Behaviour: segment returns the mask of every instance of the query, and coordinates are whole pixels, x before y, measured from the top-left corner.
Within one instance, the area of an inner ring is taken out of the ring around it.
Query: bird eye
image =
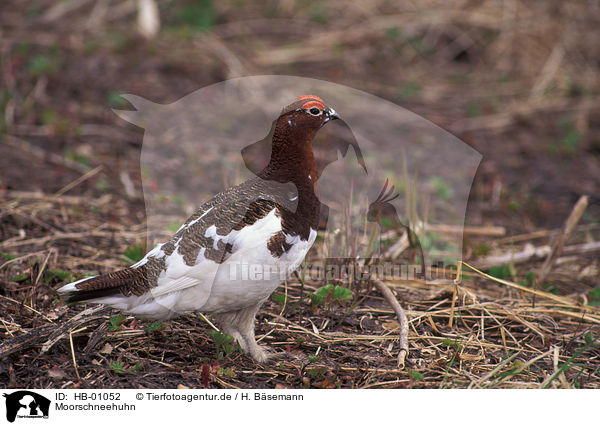
[[[309,110],[309,111],[312,115],[316,115],[315,116],[320,114],[321,112],[322,111],[318,108],[314,107]]]

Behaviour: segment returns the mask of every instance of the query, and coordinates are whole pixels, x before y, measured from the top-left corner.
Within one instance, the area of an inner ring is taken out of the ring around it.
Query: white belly
[[[268,238],[281,230],[281,220],[273,214],[268,214],[258,226],[250,226],[241,230],[235,237],[236,242],[240,247],[223,263],[219,265],[210,284],[210,292],[205,302],[200,308],[195,301],[200,297],[206,296],[206,288],[207,282],[201,285],[188,288],[182,292],[178,309],[188,310],[198,310],[208,312],[223,312],[241,309],[266,300],[275,289],[295,270],[299,267],[316,238],[316,231],[311,230],[308,240],[303,241],[298,237],[287,237],[286,241],[293,246],[280,257],[275,257],[269,250],[266,243]]]

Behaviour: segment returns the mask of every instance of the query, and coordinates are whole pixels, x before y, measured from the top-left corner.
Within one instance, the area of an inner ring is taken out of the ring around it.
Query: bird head
[[[297,134],[302,133],[308,133],[307,136],[315,134],[325,123],[339,118],[338,114],[331,108],[326,106],[321,98],[313,95],[305,95],[297,98],[294,102],[283,109],[277,122],[277,126],[283,132],[291,131]]]
[[[354,149],[359,163],[366,173],[366,166],[359,146],[349,127],[339,116],[333,108],[326,106],[321,98],[313,95],[305,95],[299,97],[291,104],[284,108],[273,126],[271,135],[261,141],[242,149],[244,160],[249,169],[255,172],[261,169],[260,164],[268,162],[268,155],[271,145],[276,149],[281,143],[307,146],[311,144],[317,160],[319,174],[330,164],[338,160],[338,152],[345,156],[350,146]],[[332,127],[328,126],[321,130],[326,123],[334,120],[338,123]]]

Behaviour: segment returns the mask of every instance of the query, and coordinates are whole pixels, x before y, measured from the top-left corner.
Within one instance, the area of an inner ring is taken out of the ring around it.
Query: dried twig
[[[487,268],[507,264],[521,264],[531,261],[540,260],[548,257],[552,249],[549,245],[545,245],[536,247],[528,242],[521,251],[512,252],[486,257],[479,259],[475,262],[475,266],[479,268]],[[600,251],[600,241],[574,245],[564,246],[562,249],[562,254],[568,255],[583,254]],[[555,261],[559,258],[556,256]]]
[[[41,348],[40,353],[45,353],[61,339],[71,332],[72,329],[78,328],[84,324],[100,320],[104,320],[106,313],[111,309],[103,305],[99,305],[87,309],[79,313],[55,329],[49,336],[47,341],[43,343]]]
[[[588,197],[584,195],[580,197],[580,198],[573,208],[569,216],[565,222],[561,233],[555,241],[549,254],[536,277],[536,285],[545,281],[551,269],[553,264],[557,257],[562,252],[565,241],[569,238],[588,205]]]
[[[459,267],[457,271],[457,279],[459,279],[461,274],[461,268],[463,265],[471,269],[482,276],[487,278],[491,280],[516,289],[536,295],[546,298],[550,299],[564,305],[572,306],[576,306],[576,303],[564,297],[559,296],[546,292],[525,287],[517,284],[513,282],[507,281],[503,279],[497,278],[483,272],[468,264],[464,262],[460,262]]]
[[[399,334],[400,332],[399,339],[400,351],[398,355],[397,365],[400,369],[404,368],[405,360],[409,350],[408,341],[408,321],[405,313],[393,293],[385,283],[377,279],[371,279],[372,282],[382,294],[386,300],[391,306],[396,314],[400,327]]]
[[[11,298],[1,295],[0,294],[0,298],[4,299],[11,302],[18,304],[30,311],[42,317],[48,321],[48,322],[53,323],[54,321],[46,315],[43,313],[25,304]]]
[[[427,224],[426,228],[429,231],[444,233],[459,233],[463,235],[482,236],[498,237],[506,235],[506,228],[502,226],[458,226],[439,224]]]
[[[69,331],[69,335],[68,333],[69,339],[70,349],[72,357],[72,359],[75,371],[78,381],[81,381],[81,378],[79,374],[78,369],[75,353],[72,336],[73,334],[84,330],[88,328],[84,327],[73,331]]]
[[[62,188],[55,193],[55,196],[60,196],[72,189],[78,185],[92,177],[102,170],[103,166],[99,165],[73,181]]]

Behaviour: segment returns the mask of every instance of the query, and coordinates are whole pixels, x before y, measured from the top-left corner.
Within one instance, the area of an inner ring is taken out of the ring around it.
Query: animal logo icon
[[[31,391],[18,391],[8,394],[4,394],[6,407],[6,417],[9,422],[14,422],[17,417],[30,418],[48,418],[51,401],[47,398],[41,395]]]

